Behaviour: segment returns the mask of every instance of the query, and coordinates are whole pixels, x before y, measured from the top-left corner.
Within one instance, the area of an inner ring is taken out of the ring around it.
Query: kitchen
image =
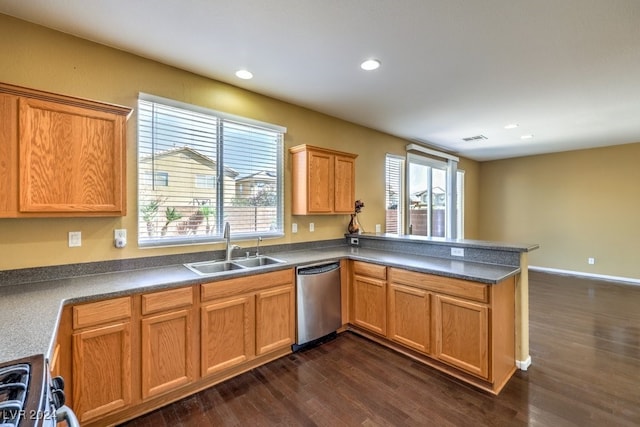
[[[482,162],[461,157],[459,168],[465,171],[465,238],[474,239],[539,243],[542,248],[529,254],[529,265],[553,271],[568,271],[633,281],[639,277],[634,252],[639,230],[634,226],[638,200],[632,197],[639,173],[635,164],[640,148],[638,142],[586,150]],[[357,196],[368,204],[359,219],[367,229],[373,230],[376,224],[384,224],[384,176],[375,168],[360,165],[383,165],[386,153],[403,155],[407,141],[259,94],[193,74],[133,55],[3,15],[0,19],[1,49],[6,59],[0,72],[0,81],[53,92],[135,107],[139,91],[287,126],[286,147],[307,144],[358,153],[356,180]],[[137,180],[134,172],[127,173],[127,216],[115,218],[5,219],[0,221],[1,275],[13,270],[115,260],[127,261],[131,259],[200,252],[202,247],[176,247],[141,249],[135,245]],[[349,220],[348,215],[328,216],[285,216],[284,229],[290,230],[295,220],[299,233],[287,233],[283,238],[264,244],[289,244],[342,238]],[[126,170],[137,170],[135,111],[127,124]],[[114,248],[113,229],[129,229],[129,244],[123,249]],[[73,249],[66,246],[69,231],[82,231],[82,247]],[[291,206],[290,194],[285,193],[285,206]],[[240,242],[240,246],[253,247],[254,241]],[[592,256],[597,261],[592,265],[585,261]],[[285,181],[289,182],[291,170],[287,168]],[[314,222],[314,232],[308,231]]]

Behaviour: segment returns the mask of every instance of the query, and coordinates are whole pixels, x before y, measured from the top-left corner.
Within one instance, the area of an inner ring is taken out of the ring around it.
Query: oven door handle
[[[56,410],[56,418],[58,422],[65,421],[69,427],[80,427],[80,424],[73,410],[66,405],[64,405]]]

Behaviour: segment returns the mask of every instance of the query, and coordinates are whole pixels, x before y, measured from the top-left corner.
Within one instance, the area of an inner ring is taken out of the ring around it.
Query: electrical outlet
[[[464,257],[464,248],[458,248],[452,247],[451,250],[451,256]]]
[[[310,232],[314,232],[315,230],[315,226],[313,222],[309,224],[309,230]]]
[[[292,223],[292,233],[297,233],[298,231],[298,227],[297,223]]]
[[[126,229],[115,229],[114,232],[114,245],[115,247],[120,249],[125,247],[127,243],[127,234]]]
[[[381,224],[376,224],[375,227],[375,231],[376,233],[380,233],[381,231]]]
[[[82,243],[81,233],[80,231],[77,231],[73,232],[69,232],[68,235],[68,247],[81,247]]]
[[[589,257],[588,260],[588,264],[590,265],[594,265],[595,263],[595,258],[591,257]]]

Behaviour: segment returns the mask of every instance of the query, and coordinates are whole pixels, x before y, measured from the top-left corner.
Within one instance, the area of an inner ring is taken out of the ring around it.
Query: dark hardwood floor
[[[125,424],[129,427],[154,426],[403,426],[640,426],[640,287],[530,271],[530,351],[533,363],[527,372],[518,370],[498,397],[488,394],[351,333],[344,333],[335,340],[318,347],[290,355]]]

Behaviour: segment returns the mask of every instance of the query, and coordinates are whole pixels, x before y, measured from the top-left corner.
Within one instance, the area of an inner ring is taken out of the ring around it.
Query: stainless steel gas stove
[[[37,355],[13,361],[8,363],[0,364],[0,427],[51,427],[62,421],[66,421],[69,427],[79,426],[76,418],[72,411],[65,405],[64,388],[64,380],[60,377],[50,378],[43,355]]]

